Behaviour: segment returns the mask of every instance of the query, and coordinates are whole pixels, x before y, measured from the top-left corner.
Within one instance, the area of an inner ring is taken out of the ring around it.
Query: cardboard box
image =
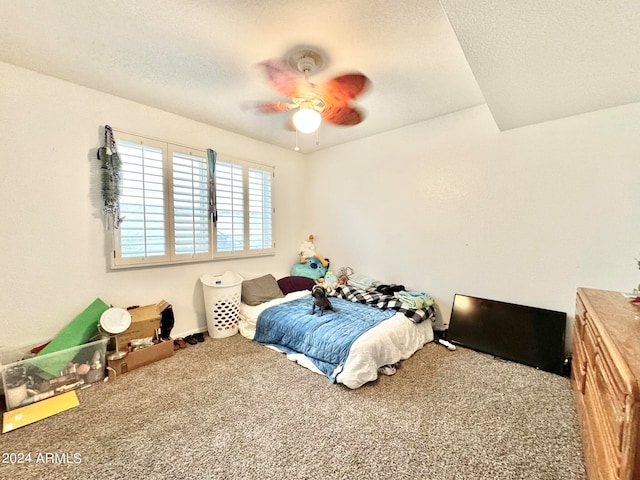
[[[144,348],[128,353],[124,358],[117,360],[108,360],[107,364],[110,378],[112,378],[116,375],[120,375],[165,358],[172,356],[174,352],[173,345],[173,340],[169,339],[149,347]]]
[[[161,313],[169,304],[163,300],[155,304],[127,309],[131,316],[131,325],[127,330],[117,336],[118,351],[127,351],[127,345],[133,340],[145,338],[155,338],[157,329],[159,329],[161,324]]]

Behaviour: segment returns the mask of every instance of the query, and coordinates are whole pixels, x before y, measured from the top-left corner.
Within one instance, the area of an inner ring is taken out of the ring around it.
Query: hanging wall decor
[[[207,151],[208,162],[209,172],[209,189],[208,193],[209,203],[209,213],[212,223],[215,225],[218,219],[217,204],[216,200],[217,196],[216,192],[215,175],[215,170],[217,158],[217,152],[212,149],[208,148]]]
[[[121,222],[119,202],[121,163],[116,147],[116,143],[112,129],[109,125],[105,125],[105,132],[104,145],[98,149],[97,157],[102,162],[101,169],[102,192],[104,203],[104,212],[113,216],[113,224],[115,228],[119,228]]]

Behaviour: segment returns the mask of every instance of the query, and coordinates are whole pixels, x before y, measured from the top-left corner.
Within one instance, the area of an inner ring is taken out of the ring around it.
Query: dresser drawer
[[[603,402],[600,390],[596,383],[593,372],[589,372],[586,378],[584,401],[585,409],[585,420],[587,427],[587,441],[590,447],[584,452],[590,454],[590,458],[586,459],[590,466],[589,480],[618,480],[620,476],[620,465],[621,461],[619,449],[614,445],[616,442],[613,430],[606,420],[607,416],[604,411],[606,407]],[[594,475],[594,467],[598,473]]]
[[[583,343],[585,351],[586,360],[590,365],[594,365],[596,353],[598,349],[599,335],[594,327],[593,323],[589,321],[589,317],[586,315],[584,324]]]
[[[608,332],[603,332],[603,334],[598,336],[597,342],[598,353],[601,358],[601,362],[606,369],[613,393],[618,397],[620,402],[624,403],[627,397],[637,397],[638,382],[637,378],[630,369],[628,361],[620,355],[620,351],[612,340]]]
[[[613,442],[612,446],[616,451],[620,451],[622,447],[622,439],[625,422],[625,395],[617,389],[611,369],[603,360],[601,356],[597,354],[595,365],[594,374],[595,386],[597,390],[601,407],[602,417],[606,426],[610,431]]]
[[[576,390],[583,394],[585,391],[585,380],[587,369],[588,367],[583,343],[574,336],[572,351],[573,352],[571,365],[572,375],[572,381]]]
[[[574,331],[574,335],[581,339],[583,338],[584,334],[584,328],[586,316],[586,309],[583,303],[579,297],[577,297],[575,315]]]

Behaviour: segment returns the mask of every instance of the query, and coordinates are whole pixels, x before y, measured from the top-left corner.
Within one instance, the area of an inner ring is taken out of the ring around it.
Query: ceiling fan
[[[295,111],[288,125],[290,129],[304,133],[313,133],[318,129],[322,121],[336,125],[349,126],[357,125],[364,120],[364,113],[353,105],[352,101],[364,92],[371,83],[366,76],[358,72],[343,74],[320,84],[311,83],[308,76],[319,73],[325,66],[325,59],[318,51],[308,48],[302,48],[291,53],[286,60],[271,60],[259,64],[264,68],[269,84],[278,92],[290,99],[286,102],[264,102],[256,105],[258,112],[271,113]]]

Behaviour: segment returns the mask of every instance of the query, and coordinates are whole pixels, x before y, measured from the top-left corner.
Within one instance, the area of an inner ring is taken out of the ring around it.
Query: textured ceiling
[[[314,46],[327,54],[327,67],[311,80],[318,83],[348,71],[360,71],[372,79],[372,88],[356,101],[368,116],[360,125],[349,127],[322,125],[317,144],[315,135],[300,135],[301,150],[308,152],[372,135],[487,102],[501,130],[640,100],[639,51],[633,42],[640,38],[640,1],[577,1],[442,0],[446,13],[437,0],[352,0],[346,1],[274,0],[127,0],[92,2],[77,0],[0,0],[0,15],[6,28],[0,29],[0,60],[174,113],[285,148],[294,148],[295,134],[285,128],[288,113],[261,115],[245,107],[248,102],[285,100],[267,85],[257,63],[284,56],[297,46]]]
[[[504,130],[587,112],[640,101],[640,0],[441,0],[487,103],[499,128]]]

